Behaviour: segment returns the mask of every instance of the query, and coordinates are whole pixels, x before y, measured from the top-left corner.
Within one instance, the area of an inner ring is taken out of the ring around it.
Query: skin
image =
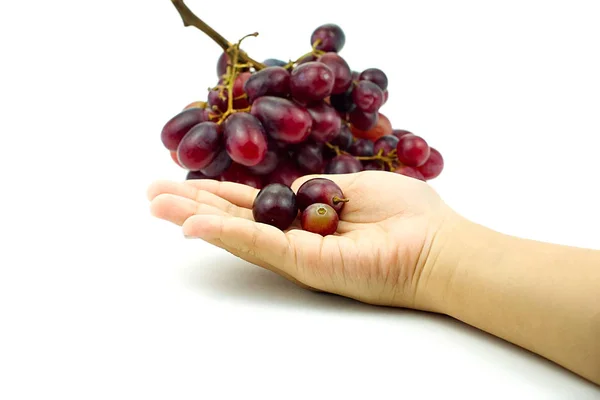
[[[251,207],[258,190],[238,184],[208,180],[179,182],[159,181],[150,186],[148,193],[153,215],[181,226],[186,237],[200,238],[252,263],[275,272],[309,290],[324,291],[355,299],[369,304],[409,308],[448,315],[543,356],[600,385],[600,251],[575,248],[526,240],[501,234],[467,220],[448,207],[428,184],[402,175],[376,171],[366,171],[354,174],[324,176],[338,183],[349,200],[341,215],[337,234],[324,237],[293,227],[286,232],[253,221]],[[296,192],[301,184],[315,176],[299,178],[291,188]],[[379,196],[381,187],[391,188],[395,196]]]

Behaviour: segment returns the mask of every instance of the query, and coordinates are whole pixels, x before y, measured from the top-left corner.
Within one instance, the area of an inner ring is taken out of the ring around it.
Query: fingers
[[[203,179],[201,180],[189,180],[184,183],[184,185],[212,193],[233,204],[239,207],[250,209],[259,190],[249,186],[230,182],[223,182],[207,179]]]
[[[155,217],[169,221],[180,226],[190,217],[194,215],[209,215],[230,216],[227,212],[208,204],[198,203],[192,200],[182,197],[170,194],[159,194],[151,203],[151,212]]]
[[[250,262],[255,258],[274,267],[297,279],[298,277],[293,249],[285,233],[274,227],[264,224],[256,223],[246,219],[227,216],[213,215],[195,215],[186,220],[183,226],[184,235],[201,238],[207,241],[220,240],[227,248],[232,250],[240,257]]]

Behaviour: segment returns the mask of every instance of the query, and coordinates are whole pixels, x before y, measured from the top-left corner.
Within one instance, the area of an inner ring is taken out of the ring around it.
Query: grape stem
[[[345,198],[340,198],[336,196],[335,195],[332,199],[333,204],[335,205],[341,203],[346,203],[350,201],[349,199]]]
[[[233,45],[220,34],[194,14],[185,3],[184,0],[171,0],[174,6],[179,13],[185,27],[191,26],[195,27],[204,33],[216,42],[223,50],[229,54],[229,52]],[[265,68],[265,65],[253,59],[246,53],[240,50],[239,53],[239,59],[245,63],[252,65],[257,71]]]

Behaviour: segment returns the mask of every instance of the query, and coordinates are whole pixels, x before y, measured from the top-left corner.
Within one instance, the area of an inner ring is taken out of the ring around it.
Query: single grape
[[[388,84],[388,79],[385,73],[379,69],[375,68],[370,68],[365,70],[361,73],[359,77],[359,81],[370,81],[378,85],[383,91],[387,90]]]
[[[413,134],[412,132],[405,130],[394,129],[391,133],[399,139],[403,136],[406,135]]]
[[[298,166],[305,172],[312,174],[322,173],[324,165],[323,152],[323,144],[314,142],[305,142],[300,145],[296,151],[295,156]]]
[[[340,94],[346,92],[350,87],[352,83],[352,74],[349,66],[345,60],[342,57],[335,53],[331,52],[323,55],[318,58],[318,61],[328,66],[334,74],[334,86],[333,84],[332,94]]]
[[[404,165],[404,166],[399,167],[395,172],[399,174],[424,181],[425,181],[424,177],[423,176],[416,168],[409,166]]]
[[[177,156],[177,152],[175,151],[170,151],[170,154],[172,159],[179,167],[184,168],[180,163]]]
[[[294,181],[299,178],[303,175],[297,166],[292,161],[288,159],[283,159],[279,164],[275,170],[268,176],[267,181],[270,183],[279,183],[291,187]]]
[[[379,109],[383,104],[384,96],[383,92],[379,86],[373,82],[364,80],[359,82],[353,90],[353,100],[357,107],[363,111],[369,113],[373,113],[379,110]]]
[[[216,156],[220,149],[221,140],[221,136],[219,132],[219,127],[216,123],[210,122],[202,122],[194,127],[184,136],[179,145],[177,151],[179,161],[182,166],[189,170],[199,170],[208,166]]]
[[[200,123],[205,121],[205,115],[204,110],[197,108],[193,108],[181,112],[168,121],[163,128],[161,134],[161,140],[164,146],[169,150],[176,151],[178,146],[182,139],[188,132],[191,128]]]
[[[263,188],[263,181],[262,177],[252,174],[246,167],[232,162],[231,166],[218,178],[222,181],[232,182],[241,184],[259,189]]]
[[[244,88],[250,102],[253,102],[256,98],[269,95],[272,96],[284,97],[289,94],[290,73],[285,69],[281,67],[268,67],[253,74],[246,82]]]
[[[354,138],[349,128],[344,124],[343,124],[340,129],[339,133],[331,142],[332,145],[337,146],[341,150],[345,151],[352,145]]]
[[[354,88],[350,87],[346,92],[339,94],[334,94],[330,96],[330,102],[331,106],[339,112],[345,114],[350,112],[354,110],[356,106],[354,102],[352,93]]]
[[[318,203],[311,205],[303,211],[301,218],[301,225],[303,230],[325,236],[334,234],[337,230],[339,222],[339,216],[333,208],[326,204]]]
[[[220,78],[225,74],[227,73],[227,67],[229,63],[229,56],[224,51],[220,56],[217,62],[217,76]]]
[[[266,96],[258,98],[254,101],[251,112],[262,124],[266,132],[271,138],[288,143],[299,143],[305,140],[309,136],[312,124],[312,118],[309,112],[304,108],[286,99],[270,96]]]
[[[211,179],[207,177],[200,171],[188,171],[187,175],[186,176],[186,180],[207,179]]]
[[[331,95],[334,83],[334,75],[331,69],[325,64],[318,62],[308,62],[294,68],[291,74],[290,83],[290,89],[292,97],[300,102],[305,104],[320,101]]]
[[[244,89],[246,81],[253,75],[249,72],[242,72],[237,76],[233,86],[233,107],[236,109],[242,109],[246,108],[250,105],[245,93]]]
[[[426,162],[422,165],[417,168],[418,170],[423,176],[425,180],[430,180],[435,178],[440,175],[443,169],[444,165],[444,161],[442,156],[439,151],[431,147],[430,150],[430,155]]]
[[[378,113],[367,113],[357,108],[349,114],[349,119],[352,125],[352,126],[362,131],[368,131],[372,129],[377,125],[378,119]]]
[[[286,62],[278,59],[270,58],[265,60],[264,59],[263,63],[265,66],[270,67],[276,66],[281,67],[285,66],[288,64]]]
[[[254,174],[259,175],[265,175],[269,174],[274,171],[278,164],[280,159],[279,154],[279,149],[274,145],[270,145],[264,158],[260,163],[254,166],[248,167],[248,170]]]
[[[254,221],[274,226],[282,230],[288,229],[297,217],[298,211],[295,194],[288,186],[277,183],[273,183],[266,186],[257,194],[252,206]]]
[[[228,93],[227,89],[220,90],[220,88],[216,88],[209,91],[208,98],[208,104],[212,110],[216,106],[219,111],[223,112],[227,111],[228,106]]]
[[[302,184],[298,190],[297,197],[298,208],[303,211],[312,204],[317,203],[324,203],[332,207],[336,212],[341,213],[345,203],[349,201],[344,195],[341,189],[336,183],[329,179],[323,178],[313,178]]]
[[[349,148],[348,152],[355,156],[362,157],[369,157],[374,155],[374,144],[372,141],[365,139],[356,139]]]
[[[232,161],[228,154],[225,150],[221,150],[217,155],[211,163],[206,167],[201,169],[200,172],[207,177],[212,178],[218,177],[231,166]]]
[[[374,147],[374,154],[378,154],[381,150],[383,155],[386,155],[394,150],[396,150],[399,139],[392,135],[385,135],[376,140]]]
[[[385,168],[384,163],[379,160],[369,160],[367,161],[363,161],[363,170],[379,170],[377,171],[385,170]]]
[[[326,52],[339,52],[344,47],[345,41],[345,35],[342,29],[337,24],[326,24],[318,27],[311,35],[311,46],[314,46],[317,42],[315,48]]]
[[[325,172],[327,174],[346,174],[358,172],[362,171],[362,165],[360,161],[353,157],[349,155],[339,155],[334,158],[330,161],[326,167]]]
[[[341,119],[333,107],[323,102],[317,105],[306,108],[312,117],[312,127],[310,135],[315,140],[321,142],[328,142],[333,140],[339,133],[341,126]]]
[[[415,135],[404,135],[399,140],[397,147],[397,156],[399,161],[409,166],[417,167],[423,165],[429,157],[430,153],[430,149],[426,141],[422,138]]]
[[[392,126],[389,120],[385,115],[380,112],[378,116],[377,124],[372,129],[365,131],[358,129],[354,126],[350,127],[354,137],[367,139],[374,141],[383,136],[388,135],[392,133]]]
[[[246,166],[253,166],[259,164],[264,158],[267,152],[268,143],[266,135],[262,125],[258,119],[249,113],[243,112],[239,112],[229,116],[225,121],[223,129],[226,150],[232,160],[239,164]]]

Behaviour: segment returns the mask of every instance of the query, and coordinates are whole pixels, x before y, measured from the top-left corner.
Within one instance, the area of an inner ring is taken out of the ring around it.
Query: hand
[[[258,190],[245,185],[211,180],[192,180],[181,183],[160,181],[153,184],[148,191],[152,215],[182,226],[184,236],[200,238],[250,262],[275,272],[300,285],[315,290],[330,292],[373,304],[406,307],[439,312],[451,273],[437,260],[436,235],[444,223],[455,215],[428,184],[402,175],[376,171],[367,171],[355,174],[323,176],[336,182],[350,200],[342,210],[337,234],[324,237],[293,227],[285,232],[268,225],[254,222],[251,207]],[[316,176],[307,176],[297,180],[292,187],[295,193],[303,182]]]

